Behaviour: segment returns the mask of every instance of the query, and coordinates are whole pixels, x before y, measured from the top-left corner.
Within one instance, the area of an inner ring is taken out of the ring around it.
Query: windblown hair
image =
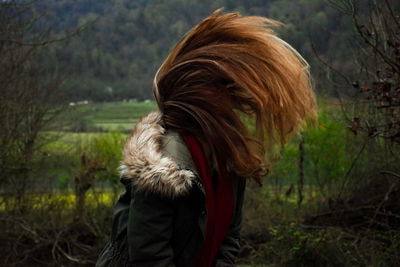
[[[228,169],[243,177],[251,177],[259,182],[265,166],[264,135],[273,142],[285,143],[290,133],[295,132],[301,122],[305,117],[315,118],[315,97],[312,90],[307,62],[288,44],[276,36],[272,28],[280,25],[280,23],[266,18],[253,16],[241,16],[236,13],[221,14],[221,10],[217,10],[191,30],[176,45],[158,71],[154,79],[154,92],[159,108],[163,115],[163,120],[167,129],[173,129],[181,133],[194,135],[208,144],[212,152],[214,162],[226,164]],[[243,114],[255,120],[256,128],[255,135],[250,133],[240,118]]]

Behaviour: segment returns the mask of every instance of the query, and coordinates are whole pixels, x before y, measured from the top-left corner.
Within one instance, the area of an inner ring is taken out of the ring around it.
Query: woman
[[[315,118],[315,99],[311,89],[307,64],[297,52],[274,34],[270,27],[277,26],[277,22],[259,17],[244,17],[231,13],[223,15],[218,10],[195,27],[176,45],[157,73],[154,80],[154,93],[160,112],[151,113],[136,125],[131,136],[127,139],[123,153],[124,157],[121,169],[121,181],[126,187],[126,192],[122,194],[115,208],[111,238],[98,261],[97,266],[233,266],[239,250],[239,234],[241,227],[243,198],[246,179],[253,179],[259,183],[266,168],[264,143],[285,143],[289,134],[295,132],[300,122],[306,117]],[[247,129],[243,120],[254,126],[252,131]]]

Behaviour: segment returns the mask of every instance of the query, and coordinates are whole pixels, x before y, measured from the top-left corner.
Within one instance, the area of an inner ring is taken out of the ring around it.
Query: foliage
[[[338,191],[332,186],[340,183],[348,166],[349,159],[352,155],[352,151],[346,151],[346,144],[349,134],[339,116],[337,115],[340,111],[338,106],[333,104],[329,104],[325,101],[321,100],[319,106],[319,124],[317,127],[305,128],[302,132],[301,136],[296,137],[282,148],[280,155],[275,161],[267,178],[267,182],[272,185],[288,185],[296,183],[299,175],[298,164],[300,154],[299,149],[300,138],[304,138],[304,145],[305,157],[304,161],[305,181],[305,185],[315,185],[318,190],[318,196],[328,197]]]
[[[119,182],[119,177],[118,168],[122,159],[122,149],[124,142],[125,137],[117,132],[112,132],[110,133],[94,136],[90,139],[88,143],[81,144],[81,146],[78,151],[77,155],[86,155],[90,159],[98,164],[103,167],[96,177],[96,179],[100,182],[108,181],[111,185],[116,186]],[[84,168],[81,161],[80,168]]]
[[[348,167],[349,158],[352,156],[352,152],[346,150],[346,140],[348,139],[349,133],[338,117],[335,118],[334,113],[338,113],[338,107],[334,106],[333,108],[326,110],[320,110],[319,119],[319,124],[318,128],[312,129],[306,132],[306,165],[308,177],[310,177],[312,184],[316,184],[320,189],[320,193],[324,196],[331,195],[338,191],[337,188],[332,188],[333,185],[338,184],[343,178]]]
[[[72,77],[68,82],[70,86],[69,97],[73,100],[89,99],[96,101],[130,99],[152,99],[152,82],[154,74],[173,46],[187,31],[218,8],[224,7],[226,12],[238,11],[245,15],[261,15],[282,21],[285,25],[278,30],[282,38],[295,47],[311,63],[311,70],[316,81],[316,89],[320,92],[333,94],[328,86],[326,76],[329,75],[314,56],[314,48],[323,56],[334,59],[335,66],[344,67],[348,73],[354,70],[351,60],[351,53],[347,40],[353,32],[347,17],[324,1],[312,0],[291,1],[287,0],[271,0],[267,1],[253,0],[221,0],[213,1],[209,0],[137,1],[122,0],[104,1],[87,1],[47,0],[37,2],[37,11],[47,11],[47,25],[51,25],[56,34],[86,23],[91,25],[86,33],[79,37],[48,51],[49,55],[45,64],[57,62],[58,67]]]

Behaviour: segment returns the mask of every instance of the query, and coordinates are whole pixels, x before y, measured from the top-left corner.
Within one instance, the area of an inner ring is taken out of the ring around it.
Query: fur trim
[[[129,180],[132,185],[138,190],[142,190],[158,194],[164,197],[173,198],[186,194],[192,186],[196,176],[193,171],[179,168],[178,164],[169,156],[165,156],[161,150],[162,140],[165,134],[165,130],[161,124],[161,114],[157,112],[153,112],[143,118],[136,125],[131,135],[126,141],[123,151],[123,161],[120,167],[120,172],[123,179]]]

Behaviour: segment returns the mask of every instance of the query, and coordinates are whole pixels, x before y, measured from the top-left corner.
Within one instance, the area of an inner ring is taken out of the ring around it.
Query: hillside
[[[57,34],[62,34],[66,31],[72,31],[81,25],[86,25],[85,31],[68,42],[48,50],[45,64],[53,64],[69,77],[69,97],[73,100],[91,99],[97,101],[128,99],[136,98],[140,100],[152,98],[151,88],[154,74],[173,46],[188,30],[216,9],[223,7],[225,11],[238,11],[242,14],[267,16],[282,22],[286,25],[278,30],[282,38],[295,47],[310,62],[313,75],[317,83],[316,91],[325,93],[331,91],[325,80],[325,72],[316,58],[311,43],[323,57],[329,50],[329,58],[335,59],[332,63],[341,66],[351,57],[352,50],[346,48],[351,35],[350,26],[338,9],[321,1],[310,0],[292,1],[287,0],[251,1],[240,0],[236,1],[229,0],[205,1],[196,0],[144,1],[115,0],[111,1],[72,1],[46,0],[37,2],[37,13],[45,13],[42,27],[47,27]]]
[[[283,39],[293,45],[310,62],[312,71],[317,83],[317,91],[325,93],[330,91],[324,79],[325,75],[311,48],[312,42],[322,56],[329,50],[329,57],[340,63],[351,56],[351,50],[343,48],[350,32],[342,14],[336,8],[321,1],[310,0],[292,1],[287,0],[251,1],[240,0],[236,1],[229,0],[205,1],[196,0],[144,1],[115,0],[111,1],[88,1],[46,0],[37,2],[37,13],[45,13],[43,25],[59,35],[83,25],[87,26],[85,31],[68,42],[48,50],[44,64],[54,65],[68,76],[69,96],[72,100],[90,99],[97,101],[128,99],[136,98],[140,100],[152,98],[151,90],[154,73],[173,46],[188,30],[216,9],[224,7],[225,11],[238,11],[242,14],[267,16],[281,21],[286,25],[279,30]]]

